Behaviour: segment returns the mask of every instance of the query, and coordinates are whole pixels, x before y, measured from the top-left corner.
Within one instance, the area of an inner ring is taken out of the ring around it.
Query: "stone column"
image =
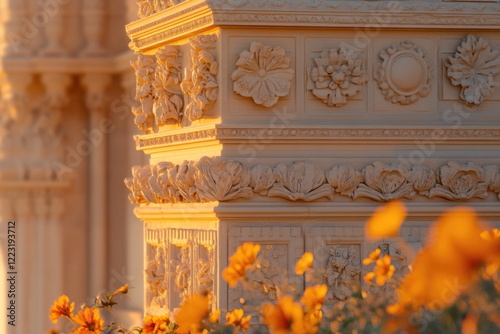
[[[87,57],[96,57],[105,55],[106,51],[104,44],[106,30],[105,29],[107,12],[106,11],[106,1],[102,0],[91,0],[83,2],[83,26],[84,38],[86,42],[86,45],[84,49],[80,54]]]

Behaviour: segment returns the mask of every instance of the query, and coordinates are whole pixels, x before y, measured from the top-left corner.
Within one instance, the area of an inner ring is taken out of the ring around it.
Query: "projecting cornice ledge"
[[[372,29],[394,28],[443,29],[467,26],[468,29],[498,30],[500,25],[500,9],[497,3],[481,2],[449,2],[427,1],[414,2],[386,1],[325,1],[287,0],[259,1],[247,0],[199,0],[195,1],[186,1],[147,16],[127,26],[127,32],[131,40],[130,47],[137,52],[147,53],[160,45],[215,27],[230,26],[242,26],[327,27],[364,27],[368,24]]]

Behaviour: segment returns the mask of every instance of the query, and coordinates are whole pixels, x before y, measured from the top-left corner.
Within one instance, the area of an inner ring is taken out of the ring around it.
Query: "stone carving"
[[[430,63],[422,48],[411,42],[406,41],[389,47],[379,53],[379,57],[382,59],[381,63],[376,64],[374,76],[382,93],[387,101],[394,103],[399,103],[403,105],[407,105],[416,102],[420,97],[424,97],[428,95],[431,89],[431,80],[432,76]]]
[[[377,201],[387,201],[400,198],[412,199],[418,194],[429,198],[441,197],[451,200],[465,200],[475,198],[486,198],[488,190],[499,196],[500,190],[499,166],[493,165],[481,167],[471,162],[463,165],[456,162],[450,162],[436,171],[421,165],[415,165],[410,168],[394,163],[375,162],[367,166],[360,172],[349,165],[335,165],[325,172],[310,162],[298,161],[287,163],[280,163],[274,167],[264,164],[259,164],[249,167],[237,161],[229,160],[220,157],[214,158],[204,157],[197,161],[185,161],[179,165],[166,162],[161,162],[154,166],[136,166],[132,168],[132,177],[125,180],[125,184],[131,192],[129,199],[134,204],[165,203],[194,203],[210,201],[228,201],[240,198],[250,199],[255,192],[263,196],[280,197],[293,201],[311,201],[324,197],[332,200],[335,193],[355,199],[368,198]]]
[[[425,196],[429,196],[429,191],[435,186],[436,182],[436,177],[435,172],[425,166],[417,165],[412,167],[409,179],[409,182],[413,184],[413,188],[421,195]]]
[[[241,198],[250,199],[253,195],[253,190],[249,187],[250,179],[250,175],[244,166],[241,162],[227,160],[219,158],[211,158],[203,157],[195,166],[196,170],[194,175],[194,179],[199,198],[203,201],[226,201]]]
[[[400,198],[405,198],[412,199],[415,195],[412,185],[409,180],[410,174],[407,168],[402,165],[392,164],[387,164],[383,162],[374,162],[373,164],[364,168],[362,172],[364,183],[360,184],[354,193],[354,199],[365,197],[378,201],[387,201]]]
[[[308,83],[308,89],[312,91],[313,95],[329,106],[339,107],[345,105],[348,99],[354,97],[357,93],[361,91],[362,84],[366,81],[364,68],[362,59],[358,58],[358,54],[352,49],[342,47],[337,49],[324,50],[319,58],[314,58],[314,66],[310,73],[310,80]]]
[[[291,81],[294,76],[294,71],[291,67],[290,63],[290,59],[286,54],[285,50],[279,46],[274,48],[261,44],[263,43],[253,42],[248,50],[241,52],[240,57],[236,63],[237,69],[233,71],[231,78],[234,81],[233,86],[233,90],[238,94],[245,97],[251,97],[256,104],[270,107],[277,103],[278,99],[288,95],[291,87]]]
[[[352,198],[355,190],[362,181],[363,179],[360,172],[355,170],[352,166],[348,165],[336,165],[326,172],[326,177],[329,183],[333,188],[335,192],[342,194],[340,195],[348,196]]]
[[[276,183],[268,190],[268,196],[274,196],[286,198],[293,201],[301,200],[308,201],[315,200],[322,197],[326,197],[332,199],[333,195],[332,188],[326,182],[325,173],[319,168],[308,162],[299,161],[288,164],[280,163],[274,168]]]
[[[152,133],[154,121],[153,108],[154,99],[153,92],[153,83],[155,75],[155,61],[153,56],[139,55],[137,61],[131,63],[131,64],[135,71],[136,79],[136,100],[140,101],[140,106],[132,106],[132,112],[135,116],[134,121],[135,123],[143,134]]]
[[[485,172],[485,181],[488,186],[488,189],[493,192],[496,193],[497,196],[500,200],[500,167],[495,165],[487,165],[489,166],[484,166],[483,168]]]
[[[407,274],[411,271],[409,266],[411,265],[418,249],[413,249],[413,245],[408,242],[400,243],[392,242],[379,244],[378,247],[381,251],[380,257],[387,255],[391,255],[391,263],[395,268],[394,277],[397,279],[401,279]],[[418,243],[417,248],[420,249],[421,247],[421,243]]]
[[[452,200],[462,200],[474,198],[479,198],[483,199],[487,197],[487,186],[483,169],[479,166],[471,162],[464,164],[452,161],[438,170],[437,177],[440,183],[430,190],[430,197],[440,197]]]
[[[470,34],[464,38],[453,57],[449,57],[445,64],[447,68],[447,76],[450,78],[452,85],[461,87],[460,100],[470,107],[477,107],[487,98],[494,89],[495,85],[494,76],[500,72],[500,52],[497,50],[492,51],[490,46],[486,40],[482,38],[477,38]]]
[[[213,285],[215,280],[214,273],[214,248],[209,248],[207,252],[207,259],[198,259],[198,288],[200,292],[210,294],[212,299],[214,298],[213,293]]]
[[[176,289],[179,293],[182,300],[190,294],[191,280],[191,269],[190,252],[190,248],[188,244],[184,245],[176,245],[178,251],[177,255],[177,259],[171,261],[171,265],[176,268],[171,272],[175,273],[174,280]]]
[[[166,262],[166,248],[161,246],[149,244],[147,245],[148,253],[148,261],[146,264],[145,272],[146,276],[146,306],[150,309],[155,309],[164,307],[168,307],[168,301],[167,296],[168,288]]]
[[[156,53],[157,65],[155,72],[153,86],[154,87],[155,101],[153,107],[153,111],[156,123],[159,127],[170,123],[176,123],[180,122],[182,115],[183,102],[182,93],[180,86],[181,82],[181,74],[182,66],[179,54],[175,47],[167,45]]]
[[[347,299],[352,293],[352,288],[354,284],[360,284],[361,265],[360,254],[360,245],[339,245],[330,248],[330,256],[327,263],[325,276],[326,282],[329,288],[326,298],[327,300],[336,301],[341,301]]]
[[[215,50],[217,39],[217,35],[203,35],[192,38],[189,42],[191,46],[191,63],[186,69],[183,81],[181,87],[183,92],[190,97],[190,101],[186,105],[184,113],[191,121],[199,119],[212,103],[217,99],[218,89],[217,75],[218,69],[218,65],[215,55]]]
[[[155,12],[154,7],[154,0],[137,0],[138,7],[138,14],[139,18],[143,18],[151,15]]]

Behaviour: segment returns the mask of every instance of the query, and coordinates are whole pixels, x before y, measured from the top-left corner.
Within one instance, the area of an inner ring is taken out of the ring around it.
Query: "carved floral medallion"
[[[494,76],[500,72],[500,51],[496,50],[492,51],[488,42],[482,38],[477,38],[470,34],[466,36],[458,47],[454,56],[448,58],[445,64],[447,68],[447,76],[450,78],[452,85],[461,87],[460,100],[470,107],[477,107],[491,94],[495,86]]]
[[[452,161],[439,169],[437,176],[440,182],[434,188],[430,190],[430,197],[440,197],[452,200],[462,200],[474,198],[481,198],[483,199],[487,197],[487,186],[483,169],[480,166],[473,163],[462,164]]]
[[[266,107],[270,107],[277,103],[278,99],[288,95],[291,87],[291,81],[294,76],[294,71],[291,67],[290,63],[290,59],[283,48],[278,46],[274,48],[257,42],[253,42],[248,50],[241,52],[238,60],[236,63],[237,69],[233,71],[231,77],[233,81],[233,90],[238,94],[245,97],[251,97],[255,103]]]
[[[430,63],[422,48],[411,42],[407,41],[399,44],[391,46],[381,51],[379,55],[382,61],[376,64],[374,77],[382,94],[387,101],[404,105],[412,104],[420,98],[428,95],[431,89],[431,80],[432,76]]]
[[[365,76],[365,72],[362,60],[354,50],[342,47],[337,49],[324,50],[319,58],[314,58],[314,62],[315,66],[311,69],[310,76],[311,82],[308,83],[308,89],[312,90],[312,94],[329,106],[339,107],[345,105],[348,101],[348,99],[354,97],[357,93],[361,91],[362,85],[366,80]]]

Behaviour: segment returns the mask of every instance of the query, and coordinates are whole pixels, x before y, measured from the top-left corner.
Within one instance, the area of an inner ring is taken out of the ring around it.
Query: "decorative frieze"
[[[326,197],[332,201],[335,193],[355,199],[367,198],[377,201],[388,201],[401,198],[412,199],[419,195],[430,198],[439,197],[451,200],[466,200],[474,198],[486,199],[488,190],[498,195],[500,188],[499,166],[493,165],[482,167],[471,162],[464,164],[452,161],[435,171],[425,166],[417,165],[408,168],[400,164],[381,162],[377,161],[365,167],[361,172],[348,165],[335,165],[326,171],[309,162],[299,161],[278,164],[274,167],[262,163],[249,167],[240,162],[219,157],[215,158],[203,157],[198,162],[186,161],[179,166],[164,162],[154,166],[135,166],[132,171],[133,177],[125,179],[125,183],[131,192],[128,199],[135,204],[223,201],[228,201],[240,198],[249,199],[256,193],[263,196],[280,197],[293,201],[311,201]]]
[[[362,85],[366,80],[363,61],[354,50],[347,48],[341,47],[336,49],[324,50],[320,57],[314,58],[314,66],[310,72],[310,80],[308,83],[308,89],[311,90],[313,95],[329,106],[339,107],[346,104],[348,99],[354,97],[357,93],[361,91]]]
[[[233,81],[233,90],[238,94],[245,97],[251,97],[256,104],[268,107],[275,105],[280,97],[288,96],[290,89],[292,80],[294,76],[294,71],[291,65],[291,61],[283,48],[278,46],[273,48],[257,42],[253,42],[250,46],[249,50],[244,50],[236,63],[237,69],[233,71],[231,78]]]
[[[136,80],[136,99],[140,104],[140,106],[132,106],[132,112],[135,116],[134,121],[140,131],[144,134],[153,132],[154,119],[153,110],[154,97],[153,92],[153,82],[155,78],[155,59],[153,56],[139,55],[137,61],[130,63],[135,70]]]
[[[482,38],[477,38],[469,33],[462,41],[453,57],[449,57],[446,62],[447,71],[447,75],[453,85],[461,87],[460,100],[470,107],[477,107],[491,94],[496,85],[493,77],[500,72],[500,51],[496,50],[492,51],[488,42]]]
[[[407,41],[396,45],[393,45],[379,52],[379,56],[383,62],[376,63],[374,76],[380,90],[386,100],[395,103],[406,105],[416,102],[419,98],[427,96],[430,92],[431,86],[432,71],[430,62],[423,49],[412,42]]]

